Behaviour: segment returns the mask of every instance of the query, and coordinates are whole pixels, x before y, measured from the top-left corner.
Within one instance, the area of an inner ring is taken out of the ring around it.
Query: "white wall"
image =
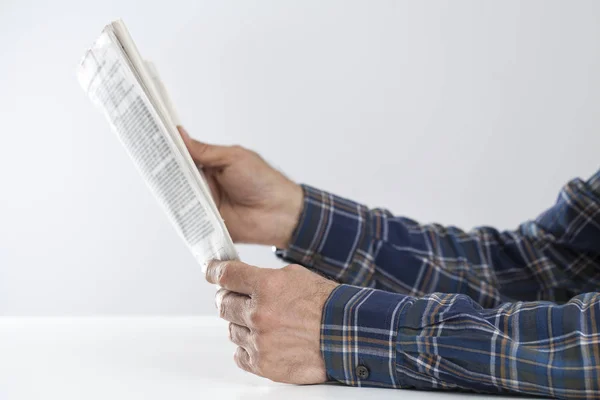
[[[144,54],[156,62],[190,133],[209,142],[240,143],[258,151],[292,178],[427,222],[451,223],[467,228],[485,223],[508,229],[551,205],[562,183],[575,176],[588,177],[599,165],[600,127],[600,1],[436,1],[264,0],[260,1],[132,0],[82,1],[0,0],[0,314],[213,313],[213,288],[204,282],[200,270],[165,218],[100,113],[92,107],[74,79],[76,63],[107,21],[122,16]],[[279,265],[267,248],[244,246],[240,250],[245,261],[266,266]]]

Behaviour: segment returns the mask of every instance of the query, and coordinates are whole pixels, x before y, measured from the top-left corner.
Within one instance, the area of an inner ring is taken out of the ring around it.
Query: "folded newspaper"
[[[124,23],[118,20],[105,27],[90,49],[85,54],[78,69],[79,82],[95,105],[104,112],[112,128],[129,154],[139,171],[180,235],[200,264],[212,259],[226,260],[238,258],[237,252],[216,205],[212,198],[208,184],[190,156],[177,129],[178,121],[170,100],[154,66],[142,59]]]

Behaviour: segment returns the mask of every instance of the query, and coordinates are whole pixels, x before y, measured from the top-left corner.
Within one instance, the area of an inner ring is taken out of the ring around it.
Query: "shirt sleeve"
[[[480,227],[468,232],[456,228],[432,224],[424,225],[405,217],[396,217],[386,210],[370,209],[363,205],[308,186],[304,185],[304,208],[289,248],[279,251],[279,255],[289,261],[299,263],[347,284],[380,289],[413,296],[421,296],[434,292],[466,294],[483,306],[489,308],[514,300],[545,300],[564,302],[578,294],[593,291],[600,286],[600,181],[600,170],[587,181],[575,179],[567,183],[561,191],[555,204],[536,219],[524,223],[514,231],[500,231],[490,227]]]
[[[489,393],[524,394],[570,399],[600,398],[600,293],[581,294],[562,305],[545,302],[528,302],[504,303],[492,309],[485,309],[465,295],[435,293],[419,298],[368,288],[340,285],[333,291],[324,308],[321,337],[321,346],[329,379],[349,385],[446,390],[465,390]]]

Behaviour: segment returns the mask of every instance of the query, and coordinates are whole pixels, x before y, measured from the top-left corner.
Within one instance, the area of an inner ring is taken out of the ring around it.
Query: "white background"
[[[75,68],[84,51],[111,19],[123,17],[143,54],[156,63],[187,128],[195,136],[209,142],[238,143],[254,149],[294,179],[426,222],[452,223],[465,228],[483,224],[511,228],[551,206],[562,183],[575,176],[587,177],[599,166],[600,126],[600,1],[379,1],[321,0],[203,1],[79,0],[0,0],[0,315],[155,314],[212,314],[214,289],[203,281],[202,273],[158,207],[101,114],[89,102],[75,79]],[[269,267],[279,265],[268,248],[244,246],[239,249],[245,261]]]

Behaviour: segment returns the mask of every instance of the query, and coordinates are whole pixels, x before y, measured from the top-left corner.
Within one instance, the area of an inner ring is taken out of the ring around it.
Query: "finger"
[[[234,359],[238,367],[248,372],[252,372],[252,366],[251,366],[249,353],[243,348],[242,347],[238,347],[234,355]]]
[[[216,295],[216,303],[220,318],[239,325],[247,326],[248,324],[247,320],[248,318],[250,307],[250,297],[224,289],[220,289]]]
[[[215,284],[235,292],[249,295],[254,294],[261,275],[263,272],[260,268],[246,264],[240,261],[221,261],[213,260],[208,263],[206,271],[206,278],[208,282]]]
[[[247,349],[250,343],[250,339],[251,331],[246,326],[238,325],[234,323],[229,323],[229,337],[231,342],[240,346]]]
[[[216,178],[215,169],[203,168],[202,171],[204,173],[204,177],[209,187],[215,201],[218,207],[220,207],[221,192],[220,193],[219,185]]]
[[[195,162],[199,163],[203,166],[210,167],[221,167],[230,163],[235,157],[236,147],[213,145],[198,141],[190,137],[186,130],[182,127],[178,125],[178,129],[190,154]]]

